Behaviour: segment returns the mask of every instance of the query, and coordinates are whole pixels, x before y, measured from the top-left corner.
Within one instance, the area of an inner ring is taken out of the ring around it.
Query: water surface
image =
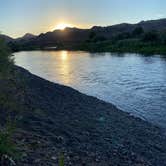
[[[31,72],[41,77],[54,82],[70,86],[82,92],[99,98],[112,103],[124,111],[126,111],[134,115],[142,118],[160,126],[161,127],[166,129],[166,58],[159,56],[145,56],[137,54],[126,54],[104,53],[94,53],[75,51],[33,51],[29,52],[21,52],[15,53],[15,60],[16,64],[25,68]]]

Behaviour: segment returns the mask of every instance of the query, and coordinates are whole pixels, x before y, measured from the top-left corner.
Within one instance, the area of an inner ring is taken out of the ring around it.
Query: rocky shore
[[[133,117],[128,114],[118,109],[113,105],[100,100],[94,97],[88,96],[77,91],[71,88],[50,82],[38,77],[19,67],[15,67],[12,78],[6,80],[0,79],[0,94],[9,94],[9,101],[15,101],[15,110],[14,114],[10,109],[12,107],[4,107],[0,104],[0,118],[2,126],[7,112],[17,117],[16,131],[13,137],[21,155],[16,161],[16,165],[25,166],[31,165],[38,166],[54,166],[61,162],[68,166],[145,166],[162,166],[166,165],[166,138],[160,129],[138,118]],[[11,87],[11,82],[13,83]]]

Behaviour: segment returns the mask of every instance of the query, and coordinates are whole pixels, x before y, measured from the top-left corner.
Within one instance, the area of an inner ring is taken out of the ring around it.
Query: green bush
[[[2,157],[4,155],[13,156],[11,157],[15,156],[16,152],[16,147],[12,139],[14,133],[15,127],[16,126],[12,124],[14,123],[9,123],[9,121],[6,125],[6,127],[2,128],[1,127],[0,134],[0,156]]]
[[[13,63],[10,52],[8,48],[2,39],[0,39],[0,74],[5,74],[9,73],[9,72],[11,68]]]
[[[13,101],[13,96],[7,91],[5,90],[8,88],[11,88],[15,85],[9,85],[14,83],[10,82],[12,83],[8,82],[10,83],[6,83],[7,88],[3,88],[1,88],[0,97],[0,104],[1,108],[6,108],[6,115],[4,115],[4,121],[6,121],[6,123],[5,124],[1,123],[0,130],[0,165],[5,165],[7,159],[9,161],[7,162],[12,162],[12,159],[10,158],[15,158],[16,154],[17,156],[16,149],[16,145],[13,140],[14,131],[15,127],[15,123],[9,115],[10,118],[6,118],[8,117],[7,112],[8,110],[11,111],[15,109],[16,109],[15,106],[17,104],[14,99]],[[10,79],[11,73],[10,75],[13,66],[13,62],[11,58],[11,54],[9,50],[3,41],[3,40],[0,39],[0,80],[3,82],[9,79]]]

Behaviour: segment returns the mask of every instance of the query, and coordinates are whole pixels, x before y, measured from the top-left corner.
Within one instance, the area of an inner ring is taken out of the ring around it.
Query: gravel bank
[[[166,165],[166,139],[159,128],[152,125],[138,118],[133,117],[126,113],[118,109],[113,105],[100,100],[94,97],[88,96],[68,87],[53,83],[40,78],[19,67],[15,67],[16,74],[14,74],[12,80],[15,84],[15,88],[10,89],[8,85],[10,82],[1,80],[0,93],[10,93],[18,103],[22,111],[19,112],[19,117],[17,133],[15,135],[15,139],[22,153],[22,158],[16,163],[19,165],[30,165],[39,166],[37,165],[51,166],[58,165],[58,160],[62,160],[64,157],[65,165],[78,166],[119,166],[137,166],[148,165],[161,166]],[[1,113],[0,118],[3,119],[5,109],[0,107]]]

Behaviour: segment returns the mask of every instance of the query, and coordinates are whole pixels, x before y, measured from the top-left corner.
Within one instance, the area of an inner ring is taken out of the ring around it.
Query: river
[[[146,56],[138,54],[132,54],[124,53],[126,54],[110,53],[93,53],[78,51],[28,51],[26,52],[22,52],[14,53],[16,65],[24,67],[34,74],[51,81],[69,86],[89,95],[91,95],[112,103],[122,110],[146,120],[154,124],[166,129],[166,57],[160,55]]]

